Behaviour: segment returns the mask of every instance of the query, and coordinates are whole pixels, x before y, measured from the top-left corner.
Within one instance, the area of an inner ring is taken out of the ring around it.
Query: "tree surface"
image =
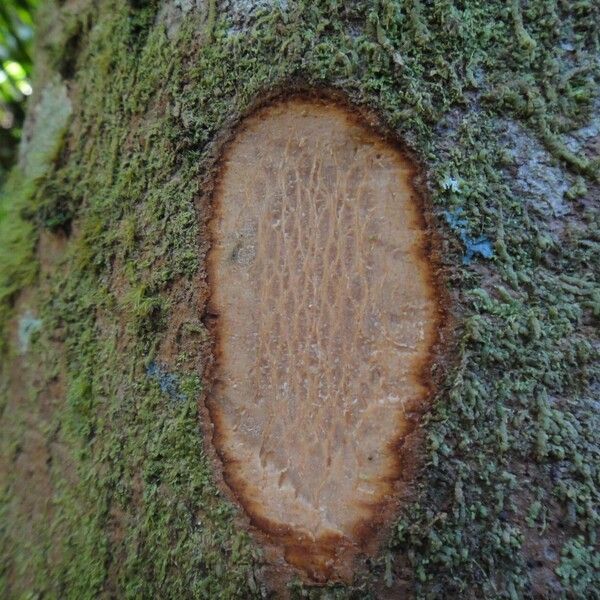
[[[280,596],[323,598],[600,598],[599,495],[600,141],[600,6],[593,0],[407,0],[403,1],[167,0],[163,1],[49,0],[38,11],[35,76],[18,159],[0,195],[0,596],[7,598],[246,598]],[[392,136],[402,141],[420,164],[447,294],[448,330],[445,358],[435,364],[436,394],[421,422],[421,460],[410,490],[377,553],[359,563],[352,581],[316,587],[297,578],[275,584],[268,563],[240,508],[224,493],[203,427],[202,376],[211,353],[211,337],[206,325],[206,260],[211,194],[221,148],[241,119],[260,105],[294,90],[335,95],[378,116]]]

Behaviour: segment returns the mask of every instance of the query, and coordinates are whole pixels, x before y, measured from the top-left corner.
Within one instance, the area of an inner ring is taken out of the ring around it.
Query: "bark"
[[[247,598],[267,596],[393,598],[596,597],[600,591],[598,430],[600,285],[599,281],[600,9],[595,1],[459,2],[455,0],[338,2],[211,0],[148,2],[69,0],[44,4],[39,15],[35,84],[19,160],[0,197],[0,501],[1,593],[3,597],[100,597]],[[421,167],[420,185],[427,197],[430,232],[441,240],[437,255],[447,293],[446,309],[452,324],[431,374],[437,389],[421,422],[420,465],[395,519],[387,525],[376,553],[358,559],[351,580],[320,587],[274,568],[248,518],[225,489],[209,437],[210,423],[202,400],[213,347],[207,321],[206,255],[212,191],[222,149],[238,123],[258,107],[295,91],[335,99],[378,116],[388,136],[404,143]]]

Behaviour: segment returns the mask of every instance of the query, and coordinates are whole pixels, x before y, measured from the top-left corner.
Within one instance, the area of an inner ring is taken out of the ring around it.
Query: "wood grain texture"
[[[407,412],[430,395],[423,373],[437,334],[439,316],[432,269],[424,251],[425,230],[412,184],[413,167],[407,158],[341,106],[298,99],[277,103],[247,119],[226,152],[210,225],[212,245],[208,260],[211,311],[217,316],[215,325],[216,359],[208,403],[215,430],[214,440],[226,481],[254,523],[283,553],[286,560],[317,581],[348,577],[354,557],[381,526],[401,467],[402,439],[415,425]]]

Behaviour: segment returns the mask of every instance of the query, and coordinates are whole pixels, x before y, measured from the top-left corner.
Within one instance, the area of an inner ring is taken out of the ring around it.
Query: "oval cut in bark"
[[[280,548],[285,559],[318,581],[348,577],[354,556],[365,549],[385,520],[404,464],[402,442],[415,426],[410,413],[430,395],[423,376],[438,329],[438,306],[431,265],[425,252],[423,220],[412,183],[413,167],[407,158],[343,106],[294,98],[266,108],[247,119],[225,153],[210,226],[212,246],[208,259],[211,311],[216,317],[214,330],[216,349],[208,407],[215,429],[213,442],[222,461],[224,479],[259,530],[265,533],[271,545]]]

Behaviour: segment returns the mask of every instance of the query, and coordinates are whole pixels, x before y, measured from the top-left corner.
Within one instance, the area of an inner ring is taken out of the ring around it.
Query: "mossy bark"
[[[212,178],[220,146],[236,123],[263,100],[294,88],[335,91],[352,103],[375,111],[421,162],[438,234],[454,326],[451,359],[438,366],[439,390],[424,421],[423,466],[414,483],[414,491],[377,556],[358,566],[354,583],[313,589],[292,581],[286,592],[303,597],[596,597],[600,594],[598,429],[600,282],[599,192],[600,104],[598,100],[600,9],[594,0],[465,1],[452,0],[279,1],[135,2],[72,0],[46,3],[39,14],[36,84],[20,160],[0,198],[0,426],[1,596],[10,598],[181,597],[262,598],[272,592],[259,545],[248,534],[238,510],[221,493],[202,440],[201,376],[211,343],[204,325],[206,230]]]

